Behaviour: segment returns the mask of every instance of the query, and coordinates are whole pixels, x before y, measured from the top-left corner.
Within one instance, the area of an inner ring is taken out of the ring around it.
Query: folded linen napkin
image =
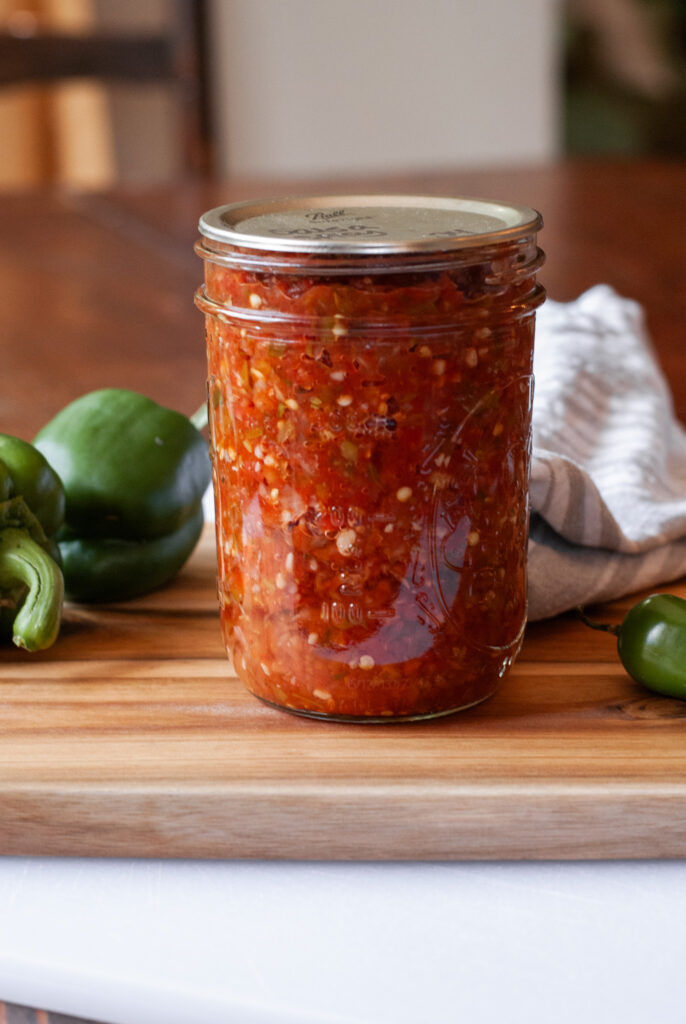
[[[670,393],[647,336],[640,305],[619,296],[609,286],[597,285],[570,303],[547,302],[537,314],[531,493],[532,517],[529,551],[529,620],[548,618],[582,603],[610,600],[645,587],[654,587],[686,574],[686,430],[675,420]]]

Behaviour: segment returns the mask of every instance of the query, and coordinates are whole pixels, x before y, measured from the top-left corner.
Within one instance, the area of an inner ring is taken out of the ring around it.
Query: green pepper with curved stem
[[[633,679],[647,688],[664,695],[686,700],[686,600],[670,594],[660,593],[651,595],[633,606],[618,626],[595,622],[587,617],[581,608],[577,610],[582,621],[591,628],[600,629],[616,636],[619,657],[626,670]]]
[[[180,413],[161,406],[140,393],[121,389],[105,389],[86,394],[65,407],[38,433],[34,442],[63,480],[66,496],[65,526],[58,536],[67,596],[80,602],[117,601],[139,596],[167,583],[186,561],[198,541],[203,524],[202,497],[212,478],[207,442],[191,420]]]
[[[64,492],[60,479],[41,454],[31,444],[10,435],[0,434],[0,638],[11,637],[16,645],[30,651],[45,649],[53,643],[59,632],[64,591],[63,577],[58,563],[59,553],[53,537],[62,524],[65,506]]]

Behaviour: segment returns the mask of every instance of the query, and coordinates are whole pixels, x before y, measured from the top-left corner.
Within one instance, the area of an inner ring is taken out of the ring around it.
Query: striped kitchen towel
[[[647,335],[640,305],[619,296],[609,286],[597,285],[569,304],[548,301],[537,313],[531,490],[532,518],[529,551],[529,619],[549,618],[579,604],[610,600],[639,589],[661,585],[686,574],[686,432],[674,416],[671,396]]]

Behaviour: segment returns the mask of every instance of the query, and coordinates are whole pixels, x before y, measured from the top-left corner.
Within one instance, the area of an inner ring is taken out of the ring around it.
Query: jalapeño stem
[[[60,569],[52,558],[22,528],[7,527],[0,532],[0,590],[11,590],[22,584],[28,589],[13,622],[13,641],[16,645],[29,651],[41,650],[50,646],[56,638],[59,630],[64,590],[63,576]]]
[[[618,637],[620,630],[620,626],[611,624],[598,622],[588,617],[585,613],[582,606],[577,606],[576,613],[584,624],[593,629],[608,632]]]

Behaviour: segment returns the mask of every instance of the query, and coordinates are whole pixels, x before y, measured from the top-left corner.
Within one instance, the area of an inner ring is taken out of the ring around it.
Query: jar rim
[[[213,208],[200,216],[199,229],[203,239],[250,250],[319,255],[371,256],[410,253],[447,253],[510,241],[536,233],[543,225],[541,213],[529,207],[492,199],[411,195],[339,195],[290,196],[238,202]]]
[[[290,327],[305,331],[322,330],[331,333],[330,318],[312,315],[292,314],[279,310],[245,308],[223,303],[209,295],[205,286],[201,285],[195,292],[194,303],[201,312],[226,323],[250,324],[253,329],[273,327],[278,328]],[[440,317],[412,323],[411,329],[412,335],[452,333],[473,323],[483,325],[483,318],[478,308],[463,307],[458,317]],[[345,325],[345,334],[371,335],[379,332],[385,335],[404,334],[409,330],[406,319],[366,315],[363,319],[341,318],[340,322]],[[489,325],[498,321],[523,318],[532,315],[545,300],[546,292],[542,285],[536,283],[527,294],[492,313],[489,319]]]

